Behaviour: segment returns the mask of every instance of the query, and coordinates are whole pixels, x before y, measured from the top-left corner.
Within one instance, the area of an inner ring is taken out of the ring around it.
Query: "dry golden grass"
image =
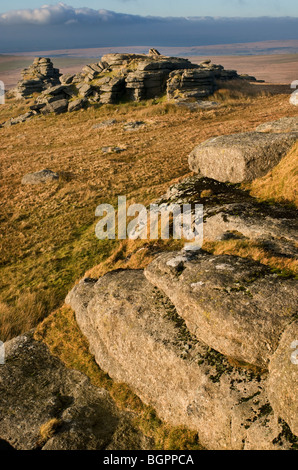
[[[144,250],[133,252],[129,260],[121,259],[121,253],[132,249],[116,241],[98,241],[95,236],[95,209],[99,203],[110,203],[116,205],[118,195],[126,195],[129,203],[134,201],[145,204],[152,202],[166,191],[171,183],[178,181],[189,174],[188,155],[195,145],[213,136],[252,130],[258,125],[266,121],[297,114],[297,110],[289,104],[288,94],[270,95],[262,89],[256,95],[242,89],[239,95],[221,99],[222,105],[217,109],[194,112],[176,107],[162,99],[139,103],[125,103],[113,106],[92,107],[87,110],[58,116],[53,115],[37,117],[25,123],[1,130],[0,240],[1,246],[1,278],[0,293],[2,324],[1,339],[7,339],[33,326],[61,304],[72,285],[90,269],[101,264],[101,268],[95,268],[99,273],[121,264],[127,267],[143,267],[155,249],[150,243]],[[34,186],[24,186],[20,184],[23,174],[49,168],[60,173],[60,180],[56,183]],[[8,100],[6,105],[0,107],[0,122],[26,110],[24,104]],[[146,121],[146,126],[135,132],[125,132],[122,127],[126,121]],[[117,125],[104,129],[93,129],[94,124],[112,118],[117,120]],[[119,154],[104,154],[100,149],[106,146],[126,147],[126,151]],[[30,298],[31,306],[22,310],[22,299]]]
[[[252,259],[270,267],[273,271],[282,276],[294,276],[298,277],[298,260],[291,257],[286,257],[283,255],[278,255],[263,247],[261,243],[259,242],[247,240],[227,240],[223,241],[211,242],[205,241],[203,245],[203,249],[215,255],[233,255]]]
[[[6,302],[0,302],[0,328],[2,340],[6,340],[17,336],[23,332],[29,331],[45,318],[49,311],[52,311],[55,304],[55,299],[50,299],[50,295],[46,296],[43,292],[33,292],[25,291],[16,297],[14,304],[4,303]]]
[[[273,200],[282,203],[291,203],[298,207],[298,143],[292,149],[287,156],[283,158],[277,166],[265,176],[254,181],[250,184],[244,187],[249,190],[251,195],[262,200]]]
[[[178,251],[182,249],[185,243],[181,240],[171,240],[165,241],[159,240],[155,241],[133,240],[125,240],[120,242],[119,246],[115,250],[110,257],[98,265],[92,268],[85,273],[86,277],[97,278],[101,277],[108,272],[118,269],[145,269],[158,253],[169,251]]]
[[[47,441],[53,437],[58,429],[62,424],[62,421],[56,418],[53,418],[41,426],[40,431],[40,439],[38,444],[40,445],[44,445]]]

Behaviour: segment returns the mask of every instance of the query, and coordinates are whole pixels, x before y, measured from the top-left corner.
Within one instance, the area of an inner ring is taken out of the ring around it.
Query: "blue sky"
[[[245,17],[268,16],[291,16],[298,17],[298,0],[202,0],[114,0],[65,0],[64,3],[76,7],[87,7],[95,9],[103,9],[112,10],[118,12],[140,15],[167,16],[221,16],[228,17],[241,16]],[[38,8],[45,4],[50,5],[56,4],[57,0],[52,1],[46,0],[0,0],[0,12],[2,13],[13,9]]]

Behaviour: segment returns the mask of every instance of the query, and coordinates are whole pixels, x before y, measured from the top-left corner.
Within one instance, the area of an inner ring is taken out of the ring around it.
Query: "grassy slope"
[[[58,116],[39,117],[20,125],[1,130],[1,151],[2,183],[0,187],[1,207],[1,258],[0,317],[3,340],[31,327],[61,304],[68,290],[85,272],[111,255],[116,248],[117,242],[100,242],[94,237],[95,209],[102,202],[115,204],[117,196],[127,194],[128,200],[147,204],[165,192],[170,183],[188,174],[187,156],[196,144],[212,136],[250,130],[262,122],[298,112],[289,104],[287,95],[266,96],[263,92],[258,96],[225,90],[216,97],[224,103],[218,109],[193,113],[162,102],[96,107],[80,112]],[[20,182],[23,174],[48,168],[62,173],[59,183],[34,186],[22,186]],[[9,101],[0,108],[0,121],[24,111],[26,106]],[[124,132],[122,123],[132,120],[146,120],[146,127],[136,132]],[[115,118],[119,122],[114,127],[100,130],[93,129],[93,125],[107,118]],[[124,146],[127,150],[120,154],[102,154],[102,146]]]
[[[178,242],[100,242],[94,237],[95,207],[102,202],[116,204],[116,196],[126,194],[131,202],[149,203],[165,192],[169,184],[189,174],[187,156],[196,144],[212,136],[251,130],[262,122],[297,114],[297,110],[289,105],[287,95],[268,96],[262,92],[259,96],[248,96],[245,91],[223,89],[215,97],[223,103],[217,110],[192,113],[161,102],[106,106],[68,115],[42,117],[21,125],[1,131],[2,184],[0,188],[1,200],[2,252],[1,275],[3,280],[0,292],[0,321],[2,339],[14,336],[38,324],[36,337],[46,342],[53,353],[60,357],[68,367],[79,369],[90,377],[94,384],[108,389],[120,407],[134,411],[137,426],[153,439],[155,449],[200,449],[197,434],[187,430],[170,428],[157,417],[152,409],[143,405],[137,397],[123,384],[115,384],[98,368],[88,350],[88,345],[77,327],[73,312],[62,304],[64,297],[76,280],[87,274],[95,277],[115,268],[142,268],[148,264],[156,252],[180,248]],[[206,244],[205,248],[213,252],[227,252],[252,257],[280,269],[293,271],[295,266],[284,266],[281,261],[251,244],[241,246],[236,243],[232,245]],[[61,172],[60,182],[41,186],[21,186],[20,181],[24,173],[40,170],[47,167]],[[0,109],[0,121],[25,110],[23,106],[10,102]],[[146,120],[147,126],[138,132],[127,133],[123,131],[123,121]],[[119,123],[109,129],[96,130],[92,128],[94,124],[114,117]],[[102,154],[102,146],[124,146],[128,149],[120,154]]]

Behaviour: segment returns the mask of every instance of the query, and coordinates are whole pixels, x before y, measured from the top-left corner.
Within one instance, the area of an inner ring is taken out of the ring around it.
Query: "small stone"
[[[38,172],[32,173],[30,173],[24,176],[22,180],[22,184],[38,184],[51,182],[59,180],[59,174],[54,172],[53,171],[48,169],[45,169]]]

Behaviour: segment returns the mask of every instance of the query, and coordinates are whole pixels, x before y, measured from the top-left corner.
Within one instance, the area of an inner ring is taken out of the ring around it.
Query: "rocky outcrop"
[[[112,450],[144,449],[149,447],[149,441],[132,427],[130,416],[126,413],[121,413],[107,392],[92,385],[87,377],[77,371],[67,369],[59,360],[51,355],[45,345],[33,339],[33,333],[28,333],[5,344],[5,365],[0,366],[0,446],[4,444],[18,450]]]
[[[92,103],[107,104],[115,104],[123,100],[137,101],[155,98],[167,94],[169,100],[174,100],[178,104],[188,104],[194,109],[203,109],[204,105],[200,100],[213,94],[217,87],[217,81],[233,80],[239,78],[237,72],[225,70],[222,66],[213,64],[209,60],[198,65],[192,64],[188,59],[162,56],[157,50],[151,49],[148,54],[108,54],[102,57],[101,61],[85,66],[80,73],[61,75],[48,58],[36,58],[32,66],[22,71],[23,79],[13,91],[15,97],[20,98],[32,97],[34,93],[40,94],[34,104],[30,109],[30,114],[18,117],[7,123],[2,123],[0,127],[8,127],[19,122],[23,122],[37,114],[60,113],[77,111]]]
[[[237,134],[212,138],[200,144],[193,150],[189,156],[189,165],[191,170],[205,177],[211,178],[221,182],[240,183],[246,181],[251,181],[268,173],[288,152],[297,140],[297,134],[280,133],[278,134],[269,134],[257,132],[251,132],[247,133]]]
[[[59,79],[61,75],[58,69],[54,68],[52,61],[48,58],[36,58],[33,63],[30,67],[22,71],[22,80],[18,82],[18,84],[14,92],[15,97],[18,99],[26,98],[30,96],[35,93],[39,93],[49,87],[57,85],[60,83]]]
[[[66,299],[75,311],[78,324],[90,343],[90,349],[101,368],[109,373],[114,380],[127,383],[144,401],[154,406],[160,416],[173,425],[182,425],[199,432],[200,443],[211,449],[292,449],[294,438],[290,432],[284,433],[282,424],[274,413],[266,393],[267,372],[239,366],[209,346],[207,337],[202,341],[192,334],[173,304],[163,290],[158,289],[146,279],[142,271],[127,271],[111,272],[98,280],[86,279],[75,286]],[[218,260],[214,265],[214,279],[223,279],[227,272],[226,268],[216,269],[220,265]],[[263,268],[247,263],[246,273],[261,272]],[[199,292],[202,287],[199,279],[192,279],[192,291]],[[178,279],[184,274],[174,268],[177,290],[182,287]],[[238,296],[248,302],[252,302],[247,294],[239,289]],[[205,321],[212,323],[212,310],[205,311]],[[210,274],[210,283],[206,290],[216,294],[216,287],[212,283]],[[222,324],[220,324],[216,334],[220,337]],[[219,290],[224,290],[224,286],[218,284]],[[147,279],[152,269],[146,271]],[[201,255],[203,260],[207,261],[205,255]],[[232,307],[237,311],[237,303]],[[168,254],[169,259],[176,255]],[[190,300],[186,300],[189,309]],[[208,261],[208,268],[213,264]]]

